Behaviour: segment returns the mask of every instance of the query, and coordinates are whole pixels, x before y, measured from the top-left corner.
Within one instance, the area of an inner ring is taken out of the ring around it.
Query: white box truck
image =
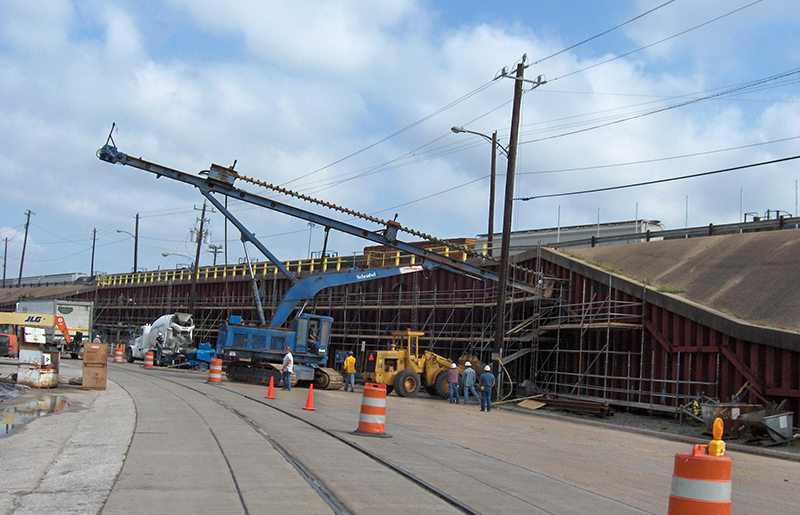
[[[93,301],[86,301],[49,299],[50,300],[25,300],[17,302],[16,313],[28,313],[45,314],[63,317],[72,341],[69,345],[56,328],[48,328],[45,332],[46,344],[56,348],[63,353],[69,353],[73,359],[77,359],[82,352],[84,342],[92,340],[93,322]]]

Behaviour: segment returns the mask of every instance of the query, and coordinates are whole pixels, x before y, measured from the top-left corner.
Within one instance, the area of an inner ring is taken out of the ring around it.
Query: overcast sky
[[[548,83],[524,93],[514,197],[549,195],[683,176],[800,155],[800,2],[789,0],[514,0],[505,2],[385,0],[308,2],[177,0],[0,0],[0,175],[3,193],[0,240],[7,243],[5,277],[18,277],[27,210],[31,210],[23,276],[90,271],[95,233],[94,272],[120,273],[132,270],[134,219],[139,214],[139,268],[154,270],[185,264],[195,252],[191,230],[197,226],[204,197],[193,187],[129,167],[104,163],[95,156],[116,122],[113,138],[120,151],[189,173],[235,162],[238,173],[369,214],[441,238],[474,237],[487,232],[491,144],[479,136],[451,133],[452,125],[487,134],[497,131],[501,144],[508,145],[514,80],[495,77],[527,56],[526,79],[544,75]],[[621,190],[514,202],[514,230],[644,219],[659,220],[668,228],[738,222],[744,213],[778,210],[796,213],[800,160]],[[322,249],[324,231],[299,219],[231,202],[231,210],[281,260],[301,259]],[[227,247],[229,263],[244,256],[239,236],[218,213],[210,213],[200,265],[214,262],[208,245]],[[381,227],[240,182],[242,188],[373,230]],[[332,232],[327,249],[348,256],[370,242]],[[499,156],[496,231],[500,232],[506,159]]]

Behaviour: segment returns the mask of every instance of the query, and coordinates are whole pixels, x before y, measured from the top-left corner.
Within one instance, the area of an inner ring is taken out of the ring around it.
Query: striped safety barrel
[[[154,355],[153,351],[152,351],[147,350],[145,354],[144,363],[144,368],[153,368],[154,356]]]
[[[118,344],[115,348],[115,352],[113,362],[116,363],[122,363],[123,361],[123,346]]]
[[[211,363],[209,370],[209,374],[207,382],[214,383],[221,383],[222,367],[222,359],[218,358],[212,358]]]
[[[373,436],[388,437],[385,432],[386,398],[386,386],[382,384],[369,383],[365,383],[362,398],[358,427],[352,434],[367,436]]]
[[[674,461],[674,470],[669,504],[668,515],[731,515],[731,477],[732,463],[730,458],[722,456],[713,456],[706,454],[709,445],[694,445],[692,453],[676,453]]]

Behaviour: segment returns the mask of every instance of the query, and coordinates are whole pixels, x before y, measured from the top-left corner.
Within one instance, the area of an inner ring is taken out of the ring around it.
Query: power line
[[[789,76],[800,73],[800,68],[792,70],[730,88],[721,92],[693,99],[683,102],[639,113],[589,127],[580,129],[551,136],[520,142],[520,145],[554,139],[577,134],[605,127],[678,108],[729,95]]]
[[[660,9],[674,2],[674,0],[670,0],[658,6],[657,6],[652,9],[634,17],[622,23],[584,40],[570,46],[562,50],[531,63],[531,66],[535,65],[566,52],[591,41],[609,33]]]
[[[359,154],[415,127],[475,95],[493,85],[495,81],[493,80],[486,83],[456,100],[439,109],[417,121],[412,123],[377,141],[359,150],[341,158],[329,164],[288,181],[280,186],[285,186],[303,178],[307,177],[329,168]]]
[[[571,76],[619,59],[625,57],[670,40],[702,27],[739,12],[763,1],[764,0],[756,0],[753,2],[741,7],[683,31],[645,46],[633,50],[614,57],[555,78],[550,80],[551,82]]]
[[[527,172],[520,173],[520,175],[534,175],[550,173],[558,173],[602,169],[659,162],[686,158],[738,150],[794,140],[800,138],[800,136],[794,136],[770,141],[738,146],[693,153],[629,162],[619,163],[562,169]]]
[[[675,181],[723,173],[756,167],[799,159],[800,155],[788,157],[722,169],[675,177],[622,185],[571,192],[548,194],[518,198],[513,200],[526,201],[541,198],[548,198],[577,195],[591,193],[623,189],[655,184]]]
[[[334,166],[413,128],[481,92],[494,84],[495,80],[492,80],[417,121],[357,151],[347,155],[329,164],[290,180],[281,185],[284,186]],[[531,64],[537,64],[575,48],[609,33],[633,22],[666,6],[674,2],[675,0],[668,1],[613,27],[543,58]],[[504,103],[464,125],[465,126],[484,117],[508,104],[510,101]],[[376,165],[373,169],[395,161],[405,156],[400,157],[381,165]],[[341,182],[350,181],[360,176],[356,175]],[[427,143],[424,147],[442,138],[441,137]]]

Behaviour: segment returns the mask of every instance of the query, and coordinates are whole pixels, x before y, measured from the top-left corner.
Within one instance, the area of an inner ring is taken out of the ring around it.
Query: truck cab
[[[18,353],[18,341],[15,330],[15,326],[12,324],[0,324],[0,356],[16,357]]]

